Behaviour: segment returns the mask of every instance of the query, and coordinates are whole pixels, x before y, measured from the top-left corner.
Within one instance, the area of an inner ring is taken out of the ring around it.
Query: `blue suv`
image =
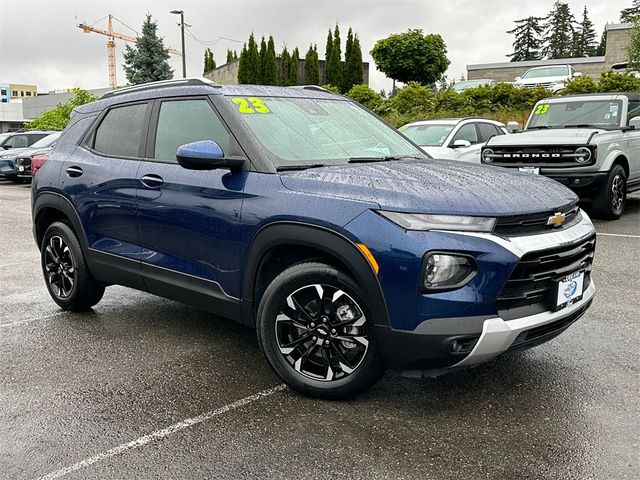
[[[589,308],[596,289],[590,277],[595,247],[595,229],[570,190],[548,178],[460,162],[432,160],[403,135],[354,102],[315,87],[220,86],[197,78],[131,87],[106,94],[100,100],[77,108],[52,153],[34,177],[32,193],[34,235],[41,252],[42,267],[49,294],[61,308],[73,311],[91,308],[99,302],[107,285],[123,285],[196,306],[256,328],[259,346],[271,367],[290,387],[314,397],[349,398],[372,386],[388,367],[428,376],[478,364],[506,352],[519,351],[547,341],[565,330]]]

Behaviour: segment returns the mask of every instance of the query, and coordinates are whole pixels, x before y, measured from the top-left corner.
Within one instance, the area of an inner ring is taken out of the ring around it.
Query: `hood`
[[[24,147],[20,148],[13,148],[5,150],[0,148],[0,159],[14,158],[16,157],[24,151],[29,149],[29,147]]]
[[[514,83],[517,85],[533,85],[551,83],[555,83],[567,81],[569,77],[567,76],[552,76],[542,77],[527,79],[520,79]]]
[[[527,130],[509,135],[504,135],[492,137],[487,143],[488,146],[512,146],[551,145],[555,144],[560,145],[583,145],[587,144],[594,134],[605,131],[600,129],[590,128],[555,128],[553,129]]]
[[[454,159],[454,150],[450,148],[446,147],[438,146],[419,146],[422,150],[434,158],[439,159]]]
[[[564,186],[546,177],[528,174],[493,166],[476,165],[457,161],[439,160],[408,160],[379,163],[317,168],[281,174],[283,185],[291,190],[373,203],[384,209],[421,213],[499,216],[519,215],[553,210],[577,202],[577,196]]]

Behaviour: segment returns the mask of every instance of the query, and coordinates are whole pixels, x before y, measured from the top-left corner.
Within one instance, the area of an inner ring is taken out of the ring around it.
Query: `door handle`
[[[69,177],[77,177],[82,176],[83,172],[82,168],[75,166],[71,166],[66,169],[66,172]]]
[[[158,188],[162,185],[164,181],[163,181],[162,177],[152,174],[148,174],[141,177],[141,181],[146,187],[151,188]]]

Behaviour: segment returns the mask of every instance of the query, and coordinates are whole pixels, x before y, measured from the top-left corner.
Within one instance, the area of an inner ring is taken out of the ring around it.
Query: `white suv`
[[[443,119],[419,121],[402,126],[399,130],[431,156],[440,159],[449,159],[465,161],[475,163],[480,163],[480,155],[481,147],[492,137],[506,134],[507,130],[504,124],[492,120],[481,118],[459,118],[457,119]]]
[[[590,199],[594,213],[602,218],[613,219],[620,217],[623,211],[627,194],[640,189],[640,93],[625,93],[617,94],[605,93],[547,98],[535,104],[524,132],[490,139],[482,152],[482,163],[517,169],[521,171],[550,177],[574,190],[582,199]]]
[[[572,66],[567,64],[555,65],[531,68],[521,77],[517,77],[514,84],[518,87],[525,87],[534,88],[539,86],[543,86],[554,93],[557,93],[565,88],[567,82],[576,77],[582,76],[581,72],[576,72]]]

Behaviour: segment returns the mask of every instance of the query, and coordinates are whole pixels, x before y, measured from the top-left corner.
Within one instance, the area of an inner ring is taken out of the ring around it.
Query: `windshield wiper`
[[[353,157],[349,158],[349,163],[372,163],[390,161],[398,161],[408,159],[420,159],[424,157],[410,156],[399,156],[387,155],[389,156],[373,157]]]
[[[276,171],[285,171],[304,170],[312,168],[316,168],[325,167],[326,165],[319,163],[315,164],[299,164],[281,165],[276,167]]]
[[[549,129],[554,128],[554,127],[546,125],[538,125],[540,126],[536,126],[528,127],[527,130],[545,129]]]
[[[603,127],[599,127],[591,124],[573,124],[569,125],[563,125],[563,128],[591,128],[600,129]]]

